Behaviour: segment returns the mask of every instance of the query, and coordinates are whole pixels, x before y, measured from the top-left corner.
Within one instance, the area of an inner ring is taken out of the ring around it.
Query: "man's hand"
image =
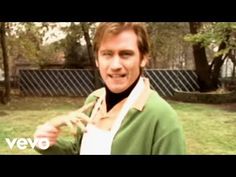
[[[68,126],[70,129],[72,134],[75,135],[77,132],[77,127],[78,127],[83,131],[81,132],[85,132],[86,130],[85,126],[89,123],[92,123],[92,120],[86,115],[83,112],[90,108],[94,106],[94,104],[96,103],[92,102],[75,111],[71,112],[70,113],[66,115],[58,116],[54,118],[47,123],[49,123],[53,126],[59,129],[60,127],[64,126]]]
[[[94,106],[95,103],[94,102],[83,106],[83,107],[75,111],[68,113],[70,114],[58,116],[54,118],[42,125],[38,126],[34,134],[34,138],[48,138],[49,141],[51,146],[55,144],[57,139],[60,132],[60,128],[63,126],[68,126],[70,129],[72,134],[75,135],[76,135],[77,131],[77,127],[79,127],[84,133],[86,130],[86,126],[88,123],[92,123],[92,120],[86,115],[83,112],[90,108]]]
[[[34,138],[38,138],[36,139],[43,138],[47,138],[49,142],[50,146],[51,146],[55,144],[57,139],[60,132],[60,129],[59,129],[55,127],[49,123],[44,123],[46,124],[40,125],[38,126],[34,134]],[[37,148],[37,145],[36,146]]]

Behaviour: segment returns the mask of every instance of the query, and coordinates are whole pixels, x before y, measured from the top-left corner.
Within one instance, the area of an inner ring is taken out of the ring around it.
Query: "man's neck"
[[[106,85],[105,87],[106,91],[106,95],[105,100],[106,100],[107,112],[109,112],[109,110],[110,110],[118,103],[122,100],[128,97],[131,92],[136,85],[140,77],[140,74],[138,77],[131,86],[124,91],[120,93],[114,93],[110,91],[107,87]]]

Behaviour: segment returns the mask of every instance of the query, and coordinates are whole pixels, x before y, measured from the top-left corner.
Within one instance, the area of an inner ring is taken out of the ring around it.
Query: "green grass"
[[[215,105],[199,104],[195,104],[175,102],[170,102],[177,112],[182,123],[184,130],[186,139],[187,149],[187,154],[236,154],[236,104],[232,104],[227,106],[225,105]],[[228,107],[231,107],[231,109],[227,110]]]
[[[186,140],[188,154],[236,154],[236,110],[236,104],[226,105],[216,105],[194,104],[169,101],[169,102],[177,112],[184,129]],[[82,105],[84,98],[33,98],[13,97],[9,105],[0,105],[0,154],[39,154],[30,148],[24,150],[20,150],[16,148],[11,149],[10,150],[4,138],[31,138],[37,126],[42,123],[56,116],[76,109]],[[62,136],[70,139],[71,137],[67,128],[64,128]],[[235,106],[232,110],[227,109],[233,106]]]
[[[20,150],[15,147],[11,150],[6,143],[5,138],[10,138],[12,141],[12,138],[32,138],[34,132],[37,126],[54,117],[55,116],[63,114],[76,109],[83,104],[83,98],[52,98],[24,98],[18,97],[12,99],[9,105],[5,106],[0,104],[0,154],[39,154],[33,150],[29,147],[24,150]],[[62,134],[64,137],[69,136],[68,129],[65,128]]]

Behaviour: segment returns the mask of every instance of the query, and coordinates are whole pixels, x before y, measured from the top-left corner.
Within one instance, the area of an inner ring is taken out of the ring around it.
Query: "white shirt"
[[[87,132],[83,134],[80,151],[80,154],[85,155],[107,155],[111,154],[111,148],[113,139],[115,135],[119,129],[122,122],[122,121],[127,113],[141,93],[144,88],[144,82],[142,77],[141,76],[137,84],[131,92],[123,106],[114,122],[114,123],[110,131],[101,129],[92,124],[87,124]],[[99,98],[91,115],[91,119],[94,119],[102,103],[105,98],[105,93],[104,91],[104,96]]]

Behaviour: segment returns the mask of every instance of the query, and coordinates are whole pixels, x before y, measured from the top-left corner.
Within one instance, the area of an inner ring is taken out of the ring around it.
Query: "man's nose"
[[[111,69],[116,70],[121,68],[122,66],[121,61],[119,56],[114,56],[112,59],[111,64],[110,65]]]

